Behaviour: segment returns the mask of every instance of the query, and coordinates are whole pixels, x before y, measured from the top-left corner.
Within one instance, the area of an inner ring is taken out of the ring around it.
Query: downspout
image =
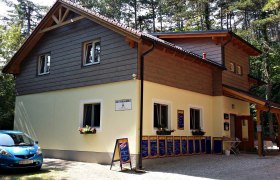
[[[152,47],[141,55],[140,64],[140,74],[141,82],[140,99],[140,132],[139,145],[140,151],[138,165],[139,169],[142,169],[142,144],[143,126],[143,105],[144,87],[144,57],[148,54],[154,49],[155,43],[156,42],[153,42]]]

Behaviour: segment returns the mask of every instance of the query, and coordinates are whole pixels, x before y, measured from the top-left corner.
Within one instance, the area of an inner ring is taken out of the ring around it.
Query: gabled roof
[[[11,59],[5,66],[2,71],[5,73],[18,74],[20,71],[20,65],[21,63],[35,46],[37,42],[41,39],[46,32],[53,29],[57,25],[53,25],[55,21],[55,23],[60,24],[60,26],[64,25],[86,18],[91,20],[122,35],[131,39],[136,42],[140,42],[142,39],[150,41],[156,44],[158,44],[177,52],[190,56],[204,63],[206,63],[216,67],[224,69],[223,65],[219,64],[214,61],[207,59],[202,59],[202,56],[196,54],[192,52],[186,50],[176,45],[156,37],[149,34],[138,31],[99,14],[82,6],[67,0],[57,0],[55,3],[31,34]],[[66,8],[66,12],[71,11],[81,16],[74,19],[70,19],[66,22],[62,22],[65,18],[60,9],[61,7]],[[55,13],[59,15],[59,19],[54,15]]]
[[[225,41],[229,40],[247,50],[247,53],[252,56],[257,56],[261,54],[262,52],[254,46],[233,32],[228,30],[208,30],[206,31],[197,31],[177,32],[167,32],[151,33],[153,36],[164,39],[183,38],[207,38],[211,37],[213,40],[219,38],[223,38],[224,42]]]

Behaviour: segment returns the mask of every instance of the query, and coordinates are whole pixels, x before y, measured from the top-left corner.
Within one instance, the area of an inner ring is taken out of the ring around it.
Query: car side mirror
[[[35,140],[35,144],[38,144],[40,142],[36,141]]]

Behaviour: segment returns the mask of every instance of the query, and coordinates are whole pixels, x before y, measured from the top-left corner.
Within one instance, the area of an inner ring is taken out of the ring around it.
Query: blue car
[[[43,157],[42,152],[36,141],[32,140],[29,136],[22,132],[18,131],[0,130],[0,170],[7,169],[22,169],[27,168],[27,169],[31,168],[39,170],[41,167],[43,163]]]

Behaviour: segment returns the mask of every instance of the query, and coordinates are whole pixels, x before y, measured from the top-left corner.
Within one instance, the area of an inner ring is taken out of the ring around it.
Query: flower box
[[[156,134],[159,135],[172,135],[170,134],[176,130],[169,130],[162,128],[158,128],[160,129],[156,131]]]
[[[171,135],[171,131],[156,131],[156,134],[159,135]]]
[[[200,130],[194,130],[193,132],[192,130],[192,135],[195,136],[202,136],[206,133],[204,131]]]
[[[79,128],[78,131],[79,129],[80,134],[96,134],[96,129],[87,125],[87,126],[83,128]]]

